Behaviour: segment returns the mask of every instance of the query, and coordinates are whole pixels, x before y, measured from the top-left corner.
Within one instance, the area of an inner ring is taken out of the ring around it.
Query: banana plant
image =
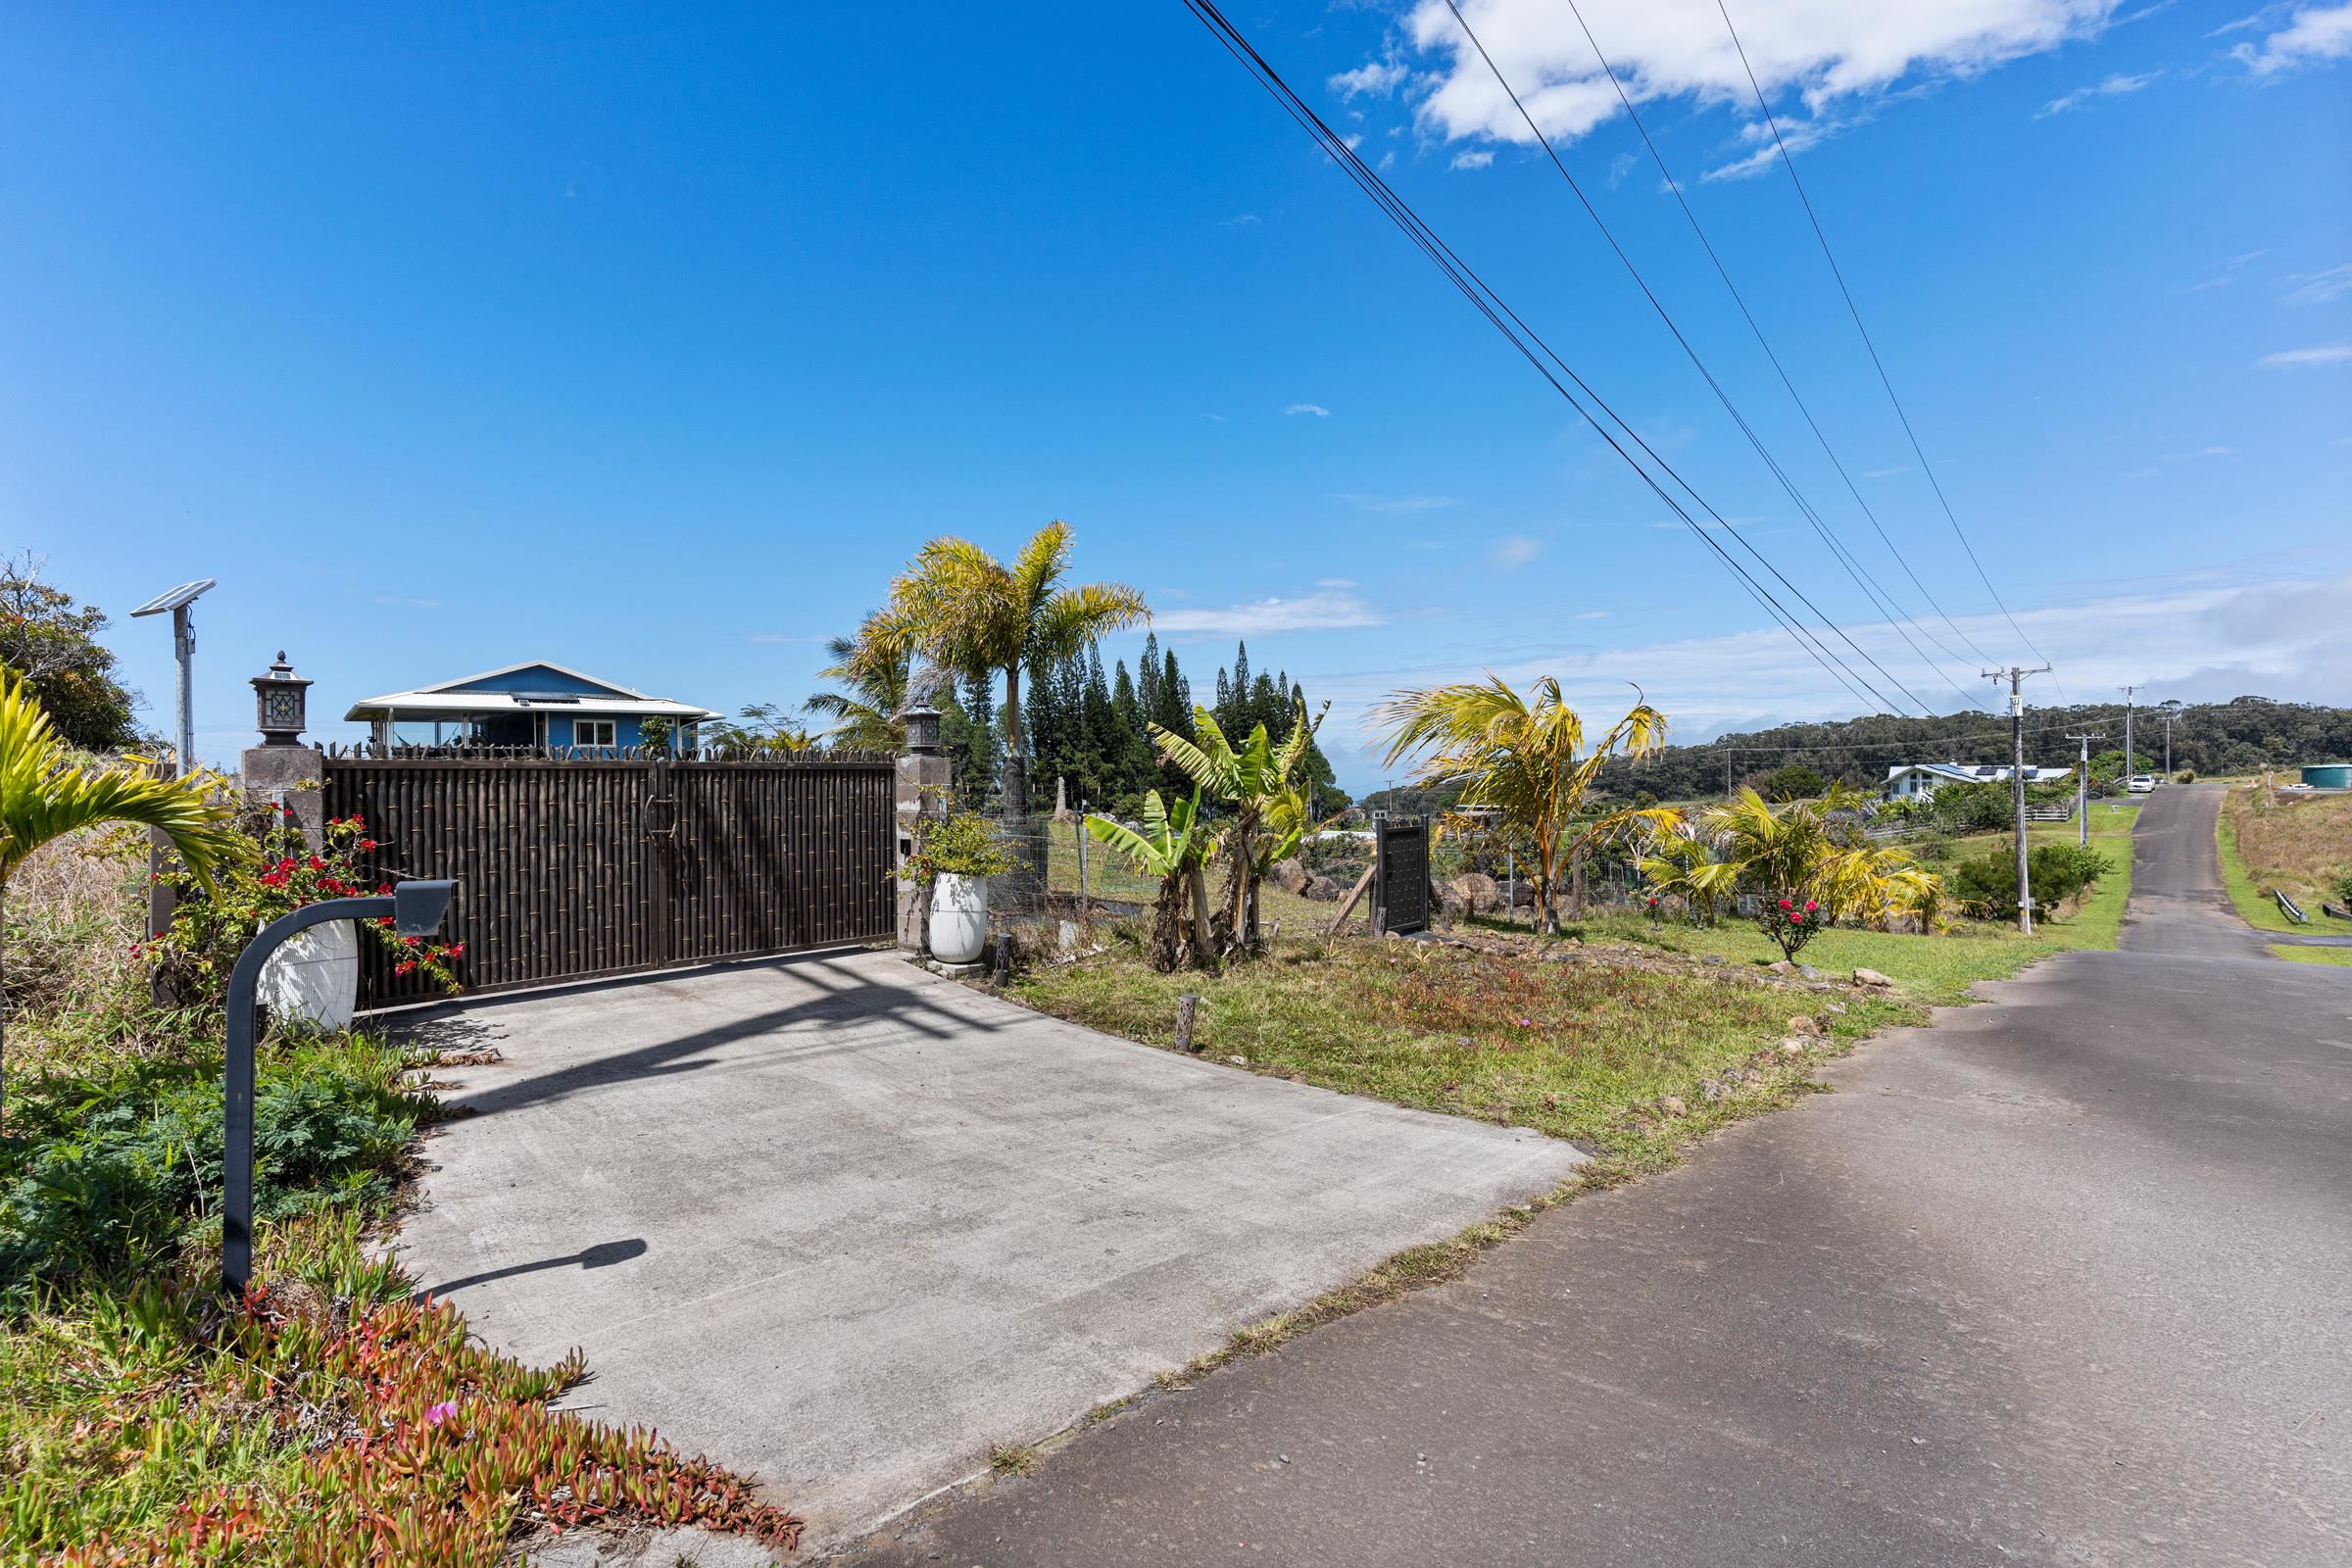
[[[1200,791],[1197,787],[1192,798],[1166,806],[1156,789],[1145,795],[1141,832],[1104,816],[1088,815],[1087,830],[1105,846],[1123,855],[1140,874],[1158,879],[1150,951],[1152,965],[1163,973],[1182,966],[1186,943],[1185,912],[1189,892],[1192,922],[1191,943],[1195,962],[1204,967],[1213,964],[1215,952],[1207,917],[1207,895],[1202,866],[1212,839],[1200,825]]]
[[[1229,741],[1207,709],[1195,706],[1196,740],[1190,740],[1154,723],[1150,734],[1163,760],[1179,767],[1209,798],[1235,807],[1236,816],[1220,838],[1228,872],[1213,923],[1220,944],[1253,952],[1261,950],[1257,889],[1262,874],[1278,857],[1259,853],[1265,846],[1259,835],[1272,818],[1285,816],[1284,799],[1298,790],[1291,777],[1304,757],[1324,713],[1310,720],[1301,703],[1289,735],[1279,746],[1272,743],[1263,722],[1255,726],[1238,748]],[[1302,796],[1297,803],[1296,827],[1289,840],[1294,848],[1305,830],[1306,808]],[[1280,843],[1286,830],[1276,827],[1275,842]]]

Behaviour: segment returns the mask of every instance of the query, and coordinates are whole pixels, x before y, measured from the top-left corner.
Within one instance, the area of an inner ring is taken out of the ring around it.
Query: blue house
[[[347,720],[368,723],[378,744],[523,746],[604,752],[641,745],[646,721],[658,718],[667,724],[672,744],[682,749],[695,744],[698,726],[721,716],[712,710],[646,694],[546,662],[532,662],[408,691],[365,699],[349,709]]]

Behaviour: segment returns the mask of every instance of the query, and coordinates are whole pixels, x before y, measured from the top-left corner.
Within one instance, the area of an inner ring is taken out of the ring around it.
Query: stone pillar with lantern
[[[250,680],[256,694],[257,724],[263,743],[242,752],[240,769],[243,789],[249,804],[281,804],[292,808],[292,818],[314,850],[323,849],[323,756],[318,749],[302,744],[300,737],[307,725],[307,690],[312,681],[296,676],[282,649],[269,671]]]
[[[902,862],[912,851],[918,818],[946,816],[948,792],[952,782],[952,767],[943,744],[941,710],[927,705],[916,705],[899,714],[905,727],[906,745],[896,760],[897,854]],[[898,883],[898,940],[901,950],[916,954],[926,951],[929,910],[929,887],[901,879]]]

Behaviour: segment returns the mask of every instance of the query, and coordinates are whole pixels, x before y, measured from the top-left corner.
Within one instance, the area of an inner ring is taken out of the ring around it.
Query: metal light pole
[[[327,900],[293,910],[265,927],[243,951],[232,969],[227,994],[221,1280],[225,1291],[240,1298],[250,1281],[252,1264],[256,1000],[258,979],[269,957],[285,940],[306,928],[338,920],[393,919],[399,935],[423,937],[439,929],[457,885],[447,880],[419,880],[398,884],[393,895]]]
[[[2164,774],[2168,783],[2173,777],[2172,727],[2182,706],[2179,699],[2173,699],[2160,706],[2165,727]]]
[[[181,584],[129,612],[133,618],[170,612],[172,617],[175,664],[176,772],[184,776],[194,770],[194,733],[192,700],[192,656],[195,647],[190,608],[195,600],[217,584],[217,579],[209,578]]]
[[[2123,777],[2128,793],[2131,779],[2137,771],[2132,740],[2133,701],[2137,686],[2125,686],[2119,688],[2126,698],[2126,713],[2123,769]]]
[[[2103,739],[2103,735],[2096,733],[2084,733],[2066,737],[2081,742],[2081,755],[2078,772],[2078,796],[2079,845],[2087,848],[2087,789],[2089,757],[2088,746],[2091,741]]]

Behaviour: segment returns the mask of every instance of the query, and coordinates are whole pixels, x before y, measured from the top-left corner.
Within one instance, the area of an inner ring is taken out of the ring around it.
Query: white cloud
[[[2299,368],[2352,362],[2352,342],[2347,342],[2267,354],[2255,363],[2264,368]]]
[[[1877,479],[1897,476],[1911,471],[1909,466],[1905,465],[1883,468],[1864,470],[1863,477]]]
[[[1219,226],[1239,227],[1260,225],[1263,220],[1257,215],[1252,213],[1242,213],[1227,219],[1219,220]]]
[[[2301,306],[2332,302],[2352,292],[2352,262],[2316,272],[2292,274],[2289,280],[2299,285],[2283,297],[2283,303]]]
[[[1449,169],[1457,171],[1486,169],[1494,163],[1494,153],[1491,148],[1457,153],[1449,164]]]
[[[1612,612],[1607,611],[1588,611],[1575,613],[1570,618],[1582,621],[1591,621],[1609,618]]]
[[[2259,45],[2241,41],[2229,53],[2257,76],[2270,76],[2303,65],[2352,58],[2352,2],[2340,5],[2304,7],[2295,10],[2287,27],[2268,34]],[[2262,24],[2253,17],[2231,25]]]
[[[1281,412],[1286,416],[1309,416],[1320,418],[1329,416],[1330,411],[1325,407],[1311,403],[1297,403],[1286,407]]]
[[[2097,83],[2081,87],[2050,101],[2034,117],[2037,121],[2090,105],[2100,99],[2126,95],[2136,92],[2158,79],[2165,74],[2161,70],[2135,74],[2113,74]]]
[[[1542,542],[1529,536],[1514,534],[1497,539],[1487,554],[1490,564],[1503,570],[1515,570],[1533,562],[1543,553],[1544,546]]]
[[[1639,163],[1639,156],[1631,152],[1621,152],[1612,159],[1607,177],[1608,188],[1615,189],[1630,175]]]
[[[1156,614],[1152,622],[1155,630],[1172,633],[1210,633],[1248,637],[1278,633],[1378,626],[1386,621],[1342,579],[1331,579],[1312,592],[1293,599],[1273,598],[1218,609],[1180,610]]]
[[[1728,105],[1743,119],[1753,114],[1748,66],[1768,95],[1796,94],[1806,115],[1783,120],[1791,153],[1844,127],[1901,85],[1973,74],[2105,29],[2121,0],[1907,0],[1900,4],[1835,3],[1831,0],[1743,0],[1738,19],[1747,58],[1745,67],[1714,4],[1660,5],[1654,0],[1583,0],[1580,10],[1633,100],[1685,99],[1701,106]],[[1553,0],[1459,0],[1464,14],[1546,138],[1571,141],[1622,111],[1575,12]],[[1443,0],[1416,0],[1404,33],[1432,68],[1414,110],[1422,129],[1445,140],[1533,141],[1526,124]],[[1714,172],[1722,178],[1760,170],[1778,155],[1767,133],[1751,136],[1748,156]]]
[[[2177,291],[2183,294],[2204,291],[2226,286],[2232,282],[2245,267],[2268,253],[2264,249],[2228,258],[2223,264],[2220,270],[2214,275]]]
[[[1394,61],[1367,62],[1357,69],[1331,76],[1328,81],[1329,88],[1340,95],[1345,103],[1358,96],[1386,97],[1404,81],[1408,74],[1404,66]]]

